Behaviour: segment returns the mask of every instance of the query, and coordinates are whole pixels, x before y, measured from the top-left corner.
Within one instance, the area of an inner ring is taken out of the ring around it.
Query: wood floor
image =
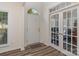
[[[64,56],[66,55],[62,53],[54,48],[53,48],[49,46],[47,46],[41,43],[37,43],[39,44],[30,45],[24,48],[26,49],[22,51],[19,49],[14,50],[2,53],[0,53],[0,56]]]

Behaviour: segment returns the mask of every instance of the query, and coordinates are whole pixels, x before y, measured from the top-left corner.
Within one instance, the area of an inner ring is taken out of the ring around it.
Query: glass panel
[[[54,38],[54,33],[51,33],[51,37]]]
[[[58,27],[58,19],[55,19],[55,26]]]
[[[65,11],[63,14],[63,24],[65,28],[67,26],[67,22],[66,18],[67,20],[66,13]]]
[[[54,39],[51,39],[51,43],[54,43]]]
[[[55,33],[59,33],[59,31],[58,27],[55,27]]]
[[[66,42],[67,40],[67,36],[65,34],[63,37],[63,41]]]
[[[57,40],[58,40],[58,33],[57,35],[56,33],[54,38]]]
[[[69,27],[67,30],[67,35],[71,35],[71,29]]]
[[[67,27],[71,26],[71,19],[67,19]]]
[[[59,39],[59,35],[57,34],[55,34],[55,39],[58,40]]]
[[[56,40],[54,38],[54,44],[56,44]]]
[[[67,18],[71,18],[71,11],[68,11],[67,14]]]
[[[73,9],[75,10],[72,10],[72,18],[77,17],[77,9]]]
[[[3,37],[2,37],[4,45],[5,44],[7,44],[7,29],[3,30],[4,32],[3,33]]]
[[[73,36],[77,36],[77,28],[73,28],[72,30],[72,34]]]
[[[54,27],[54,32],[56,32],[56,27]]]
[[[3,18],[2,22],[5,24],[8,24],[7,21],[8,20],[7,13],[3,13]]]
[[[54,16],[52,14],[51,19],[54,19]]]
[[[59,33],[59,28],[57,26],[57,33]]]
[[[51,32],[54,32],[54,28],[51,28]]]
[[[63,26],[66,27],[67,27],[67,19],[63,19]]]
[[[51,21],[50,19],[51,23],[51,26],[54,27],[55,25],[55,19],[53,14],[51,17]]]
[[[77,19],[73,19],[73,27],[77,27]]]
[[[72,37],[72,44],[76,45],[77,47],[77,37]]]
[[[77,55],[77,47],[73,46],[72,47],[72,53],[76,55]]]
[[[56,14],[56,19],[59,19],[59,14]]]
[[[64,12],[63,15],[63,19],[66,19],[66,12]]]
[[[71,43],[71,36],[67,36],[68,38],[67,39],[68,43]]]
[[[59,36],[58,33],[56,38],[58,41],[59,37]]]
[[[67,28],[65,27],[63,28],[64,34],[65,35],[67,35]]]
[[[8,21],[7,23],[8,17],[8,13],[6,12],[0,12],[0,45],[5,44],[7,44],[7,29]]]
[[[56,45],[58,46],[59,45],[59,41],[57,39],[56,41]]]
[[[54,27],[54,24],[52,20],[51,21],[51,25],[50,23],[51,27]]]
[[[67,50],[70,51],[71,51],[71,45],[67,44]]]
[[[58,27],[54,27],[54,32],[56,33],[60,32],[59,31]]]
[[[68,27],[71,26],[71,11],[68,11],[67,14],[67,25]]]
[[[56,37],[56,33],[54,33],[54,37],[56,40],[57,35]]]
[[[66,49],[66,43],[63,43],[63,49]]]
[[[59,19],[59,15],[57,14],[53,17],[55,17],[55,26],[58,27],[58,26],[59,22],[58,24]]]
[[[55,22],[55,26],[58,27],[59,15],[57,14],[55,15],[54,16],[55,21],[54,19]]]
[[[57,27],[55,27],[55,31],[53,32],[57,33]]]

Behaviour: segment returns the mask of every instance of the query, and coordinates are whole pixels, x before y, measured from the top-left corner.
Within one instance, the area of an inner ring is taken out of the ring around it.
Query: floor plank
[[[37,55],[45,52],[51,49],[52,48],[48,46],[47,48],[40,50],[37,52],[30,54],[33,55]]]
[[[41,53],[35,55],[37,56],[43,56],[49,53],[50,53],[56,49],[48,49],[46,52],[45,50]]]
[[[37,43],[35,44],[30,45],[24,48],[26,49],[22,51],[19,49],[14,50],[2,53],[0,53],[1,56],[67,56],[54,48],[50,46],[47,46],[41,43]]]
[[[64,56],[66,55],[56,50],[55,51],[51,51],[53,52],[47,54],[47,56]]]
[[[20,49],[16,49],[14,50],[9,51],[1,53],[0,52],[0,56],[6,56],[7,54],[7,56],[11,54],[18,53],[16,52],[21,52]]]
[[[48,46],[44,46],[37,48],[28,50],[30,51],[29,54],[32,54],[40,51],[44,49],[48,48]]]

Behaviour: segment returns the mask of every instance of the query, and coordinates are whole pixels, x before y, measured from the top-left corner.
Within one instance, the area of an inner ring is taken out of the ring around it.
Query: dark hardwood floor
[[[37,44],[28,45],[28,46],[24,48],[26,49],[22,51],[19,49],[14,50],[5,52],[4,53],[0,53],[0,56],[67,56],[64,54],[52,47],[44,45],[43,43],[35,43]]]

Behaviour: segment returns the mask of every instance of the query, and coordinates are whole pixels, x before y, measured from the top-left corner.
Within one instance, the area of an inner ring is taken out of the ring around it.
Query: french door
[[[69,53],[73,54],[74,55],[78,55],[78,43],[79,45],[78,40],[79,42],[78,37],[78,9],[79,11],[78,6],[75,7],[69,8],[68,8],[59,12],[53,13],[54,14],[50,14],[50,28],[51,32],[50,30],[51,36],[51,44],[52,44],[57,47],[61,48],[63,50],[68,52]],[[62,47],[60,46],[61,44],[59,43],[62,43]],[[61,24],[63,26],[58,26]],[[62,38],[59,37],[62,36]]]
[[[76,55],[77,55],[77,9],[70,9],[72,10],[67,10],[63,12],[63,49],[64,49]]]
[[[59,21],[58,23],[59,19],[59,14],[54,14],[56,15],[52,15],[51,18],[52,19],[51,22],[52,22],[51,25],[51,41],[54,45],[59,46]]]

